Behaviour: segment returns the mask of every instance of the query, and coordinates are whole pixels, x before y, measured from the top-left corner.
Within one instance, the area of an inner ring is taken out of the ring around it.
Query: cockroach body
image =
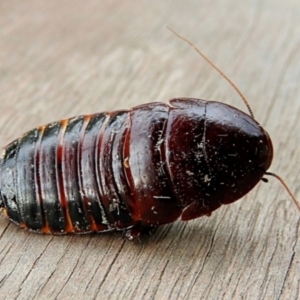
[[[185,221],[210,214],[222,205],[232,203],[245,195],[260,181],[271,164],[273,153],[271,141],[265,130],[250,116],[231,106],[218,102],[195,99],[178,98],[170,100],[170,105],[158,102],[141,105],[131,109],[78,117],[53,123],[32,130],[6,147],[0,164],[0,204],[2,211],[10,221],[33,232],[60,234],[73,232],[78,233],[99,232],[113,230],[123,230],[131,238],[146,230],[150,230],[160,225],[173,222],[179,218]]]

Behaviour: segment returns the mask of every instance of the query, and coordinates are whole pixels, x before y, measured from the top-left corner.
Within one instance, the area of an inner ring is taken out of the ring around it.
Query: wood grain
[[[222,101],[245,110],[243,103],[229,85],[189,47],[164,28],[168,24],[195,43],[226,73],[232,78],[248,98],[257,120],[265,127],[272,137],[276,154],[271,170],[283,176],[300,200],[299,166],[300,114],[300,6],[297,0],[240,1],[236,0],[181,0],[123,1],[112,0],[92,1],[67,0],[38,1],[2,0],[0,6],[0,146],[4,147],[9,142],[35,126],[75,115],[122,108],[153,101],[166,101],[173,97],[185,96]],[[299,213],[285,191],[275,179],[270,178],[268,184],[261,183],[241,201],[218,210],[209,218],[203,218],[186,223],[180,222],[161,228],[156,235],[137,244],[124,241],[118,233],[80,236],[44,236],[27,233],[0,218],[0,299],[300,299],[300,262]]]

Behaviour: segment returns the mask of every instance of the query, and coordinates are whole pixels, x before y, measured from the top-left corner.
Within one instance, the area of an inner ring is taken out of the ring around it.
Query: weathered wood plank
[[[168,24],[193,41],[223,70],[230,76],[247,96],[256,117],[272,136],[276,155],[272,169],[285,178],[300,199],[299,169],[300,111],[300,61],[299,57],[300,7],[297,0],[239,1],[235,0],[217,1],[196,0],[182,1],[97,1],[11,1],[5,0],[0,2],[0,143],[1,147],[31,128],[55,120],[79,114],[122,108],[153,101],[168,101],[171,97],[185,96],[220,100],[245,110],[243,103],[228,84],[187,46],[164,28]],[[272,177],[268,184],[261,184],[241,201],[218,210],[212,216],[185,223],[178,222],[160,229],[157,234],[140,244],[127,243],[116,233],[81,236],[43,236],[26,233],[0,218],[0,299],[300,299],[300,259],[299,214],[283,188]]]

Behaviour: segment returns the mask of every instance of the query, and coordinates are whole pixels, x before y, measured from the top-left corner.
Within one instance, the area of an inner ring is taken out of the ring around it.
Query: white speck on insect
[[[171,199],[171,197],[169,196],[153,196],[153,198],[158,199]]]
[[[204,182],[208,182],[212,180],[211,179],[207,174],[204,176]]]
[[[152,210],[154,214],[158,214],[156,210],[155,212],[155,206],[152,206],[151,209]]]

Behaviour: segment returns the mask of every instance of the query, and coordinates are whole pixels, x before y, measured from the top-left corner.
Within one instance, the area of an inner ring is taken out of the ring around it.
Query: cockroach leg
[[[157,229],[157,226],[144,226],[140,224],[138,224],[128,229],[123,231],[123,237],[129,241],[134,242],[140,242],[140,239],[142,235],[154,235]]]

